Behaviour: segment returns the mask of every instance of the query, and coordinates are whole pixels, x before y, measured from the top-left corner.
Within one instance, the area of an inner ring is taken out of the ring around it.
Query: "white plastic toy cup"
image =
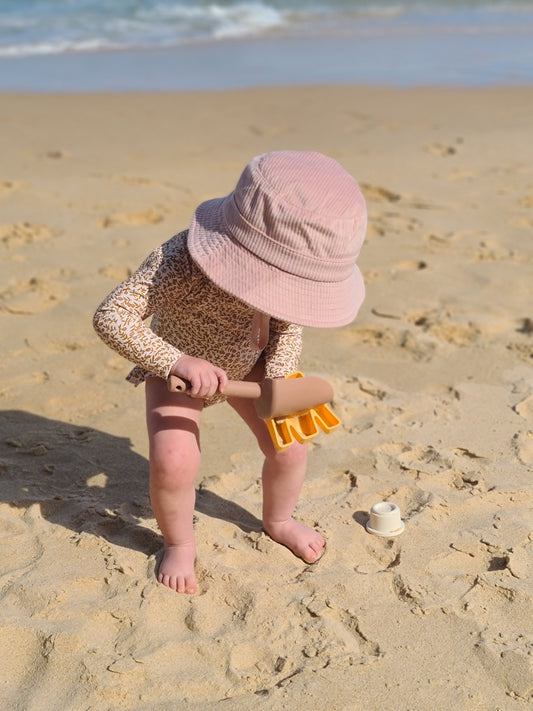
[[[401,513],[399,508],[396,504],[387,501],[383,501],[373,505],[370,511],[370,518],[365,527],[369,533],[383,537],[393,537],[402,533],[405,527],[404,523],[401,519]]]

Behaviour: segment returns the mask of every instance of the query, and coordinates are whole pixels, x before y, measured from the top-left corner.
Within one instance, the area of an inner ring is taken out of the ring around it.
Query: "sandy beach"
[[[1,385],[0,440],[0,708],[12,711],[163,711],[186,710],[345,711],[521,711],[533,699],[533,318],[531,288],[533,281],[533,88],[404,89],[316,86],[157,94],[2,94],[0,116]],[[328,551],[317,565],[307,566],[261,532],[260,456],[249,433],[226,404],[206,409],[202,432],[203,462],[197,489],[198,594],[181,596],[158,584],[154,575],[162,541],[150,508],[143,390],[124,382],[130,365],[103,345],[92,329],[92,312],[107,293],[136,268],[151,249],[188,225],[192,210],[202,200],[228,193],[251,156],[275,149],[318,150],[338,159],[360,182],[369,207],[369,230],[359,263],[368,286],[365,304],[352,326],[332,331],[306,330],[302,372],[326,377],[336,390],[332,407],[343,423],[337,431],[312,441],[308,477],[296,516],[325,535]],[[384,499],[400,506],[406,530],[394,539],[370,535],[365,528],[371,506]]]

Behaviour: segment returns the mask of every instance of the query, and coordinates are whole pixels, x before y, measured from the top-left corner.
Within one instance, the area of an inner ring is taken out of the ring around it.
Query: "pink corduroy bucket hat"
[[[245,168],[234,191],[225,197],[209,200],[200,204],[193,215],[188,236],[188,248],[192,257],[204,273],[218,286],[258,310],[279,319],[310,327],[335,327],[348,324],[354,319],[364,299],[364,283],[356,261],[364,239],[367,217],[365,200],[356,181],[336,160],[316,152],[278,151],[256,156]]]

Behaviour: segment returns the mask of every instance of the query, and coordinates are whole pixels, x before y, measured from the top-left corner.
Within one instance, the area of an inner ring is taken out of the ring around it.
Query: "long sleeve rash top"
[[[203,358],[224,369],[231,380],[241,380],[248,374],[260,357],[265,360],[265,377],[283,377],[297,370],[302,346],[302,326],[276,319],[257,311],[236,297],[216,286],[193,261],[187,249],[187,230],[176,235],[152,252],[135,272],[111,292],[97,309],[93,321],[95,329],[104,342],[136,366],[126,378],[137,386],[148,374],[167,379],[172,366],[183,354]],[[224,395],[218,394],[205,402],[211,404],[224,399]],[[150,326],[144,323],[151,316]]]

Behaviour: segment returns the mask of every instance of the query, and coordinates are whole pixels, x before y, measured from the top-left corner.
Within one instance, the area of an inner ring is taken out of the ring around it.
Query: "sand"
[[[525,709],[533,694],[533,319],[532,304],[533,152],[531,88],[459,90],[314,87],[183,94],[65,95],[3,95],[0,116],[1,385],[0,498],[0,707],[12,711],[204,710],[217,709],[398,711]],[[157,245],[186,226],[197,202],[229,192],[245,163],[255,154],[281,148],[320,150],[336,158],[361,181],[371,220],[360,262],[367,284],[367,299],[354,325],[334,331],[306,331],[302,371],[328,378],[336,389],[333,407],[343,427],[313,439],[308,476],[297,516],[327,537],[327,552],[317,566],[306,566],[260,530],[260,457],[248,432],[226,404],[205,411],[196,517],[199,587],[197,596],[181,596],[159,585],[154,576],[161,540],[149,503],[143,393],[123,381],[130,366],[102,344],[92,330],[91,316],[99,301]],[[399,504],[406,530],[397,538],[377,538],[364,530],[371,505],[383,499]]]

